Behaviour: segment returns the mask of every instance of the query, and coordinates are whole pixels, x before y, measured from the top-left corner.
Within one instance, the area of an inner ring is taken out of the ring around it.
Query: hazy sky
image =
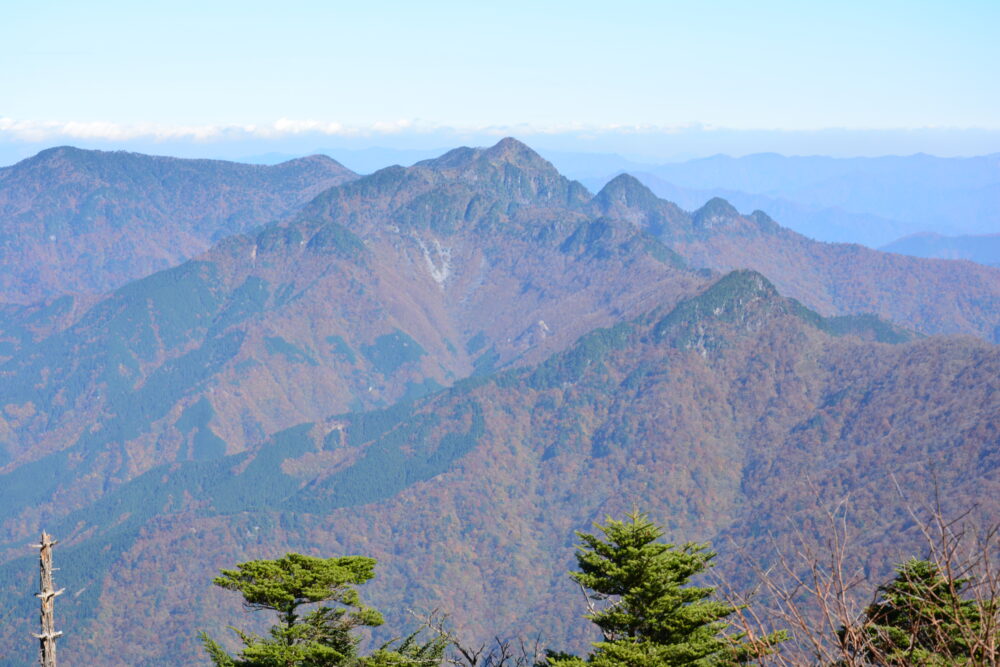
[[[388,2],[283,1],[62,2],[4,3],[0,25],[0,141],[46,141],[51,138],[129,140],[140,137],[214,141],[227,134],[272,139],[311,133],[333,137],[363,134],[386,136],[451,128],[472,132],[496,126],[520,128],[520,134],[673,129],[687,127],[782,130],[920,128],[1000,128],[1000,1],[904,2],[875,1],[603,2]]]

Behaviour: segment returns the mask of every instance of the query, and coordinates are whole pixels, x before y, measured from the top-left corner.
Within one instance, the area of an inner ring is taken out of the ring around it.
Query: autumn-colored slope
[[[65,644],[85,664],[189,664],[196,659],[195,628],[219,629],[240,613],[237,602],[207,588],[214,569],[292,548],[319,554],[366,552],[383,560],[382,576],[369,588],[399,626],[405,605],[445,606],[471,635],[545,627],[554,643],[580,638],[572,592],[562,575],[572,557],[573,530],[638,500],[679,539],[735,538],[757,550],[760,536],[815,524],[813,487],[803,480],[819,475],[820,504],[857,492],[867,526],[901,527],[901,503],[884,480],[892,473],[922,498],[926,464],[938,465],[955,508],[996,485],[997,348],[975,338],[916,338],[908,329],[988,334],[997,314],[995,273],[942,273],[937,263],[907,259],[908,281],[892,287],[879,272],[898,261],[844,246],[816,244],[783,230],[763,213],[741,216],[719,200],[690,215],[621,177],[593,198],[522,144],[506,139],[490,149],[459,149],[409,168],[390,168],[324,191],[293,217],[251,233],[231,235],[195,259],[128,284],[85,308],[72,298],[0,310],[0,544],[0,590],[5,598],[31,600],[23,546],[43,526],[61,538],[65,618],[81,630]],[[779,287],[832,318],[781,297],[761,274],[740,271],[722,278],[704,267],[766,263]],[[878,531],[870,540],[874,578],[909,542]],[[850,314],[854,308],[886,314],[897,323]],[[857,252],[850,276],[833,260]]]
[[[230,236],[198,259],[128,284],[95,305],[69,327],[22,346],[0,369],[6,381],[0,388],[0,453],[2,530],[26,537],[42,514],[70,512],[163,461],[215,458],[251,447],[282,428],[349,410],[382,406],[427,393],[474,373],[486,373],[503,364],[536,362],[565,347],[586,331],[676,300],[705,282],[706,276],[684,269],[674,253],[627,223],[587,215],[588,195],[523,145],[508,141],[487,150],[461,149],[409,169],[392,168],[327,191],[308,206],[297,219],[254,234]]]
[[[0,303],[26,303],[67,293],[103,293],[203,252],[220,239],[284,217],[324,190],[357,176],[330,158],[315,156],[268,167],[209,160],[189,160],[121,152],[106,152],[55,147],[0,171]]]
[[[586,630],[576,592],[564,574],[572,558],[573,530],[637,503],[649,509],[674,540],[737,538],[751,547],[763,536],[786,537],[799,530],[816,540],[823,509],[850,494],[867,527],[870,575],[877,580],[919,543],[905,524],[905,504],[926,502],[932,493],[928,465],[936,469],[948,512],[975,502],[997,516],[999,398],[990,383],[1000,368],[998,348],[971,338],[933,338],[892,345],[864,340],[879,335],[880,324],[853,320],[855,335],[831,336],[834,324],[779,296],[759,273],[730,273],[695,297],[592,334],[542,364],[463,382],[420,403],[377,413],[345,415],[291,429],[258,450],[213,462],[164,465],[57,526],[66,536],[64,585],[86,589],[63,605],[64,614],[88,628],[65,649],[101,665],[196,661],[195,628],[218,630],[241,613],[233,597],[206,585],[215,569],[244,558],[277,556],[289,548],[315,554],[364,553],[380,558],[380,575],[366,591],[398,628],[410,607],[447,608],[466,636],[542,631],[557,646],[581,641]],[[24,559],[5,566],[4,579],[29,562]],[[901,500],[890,474],[910,496]],[[128,618],[152,619],[139,629]]]
[[[682,255],[690,264],[723,271],[748,267],[767,275],[786,294],[827,315],[871,313],[927,334],[965,333],[1000,342],[1000,269],[967,262],[925,259],[876,251],[858,245],[817,242],[779,226],[762,211],[744,217],[722,199],[715,199],[690,215],[672,204],[659,199],[633,177],[623,175],[610,182],[595,199],[596,208],[604,214],[633,221]]]

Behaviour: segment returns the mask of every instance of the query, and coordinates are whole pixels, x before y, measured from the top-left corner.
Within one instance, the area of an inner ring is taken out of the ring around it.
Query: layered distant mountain
[[[904,235],[923,227],[903,220],[893,219],[863,212],[856,212],[836,206],[825,206],[808,202],[796,202],[783,197],[764,194],[755,194],[722,188],[693,189],[677,186],[647,172],[629,172],[659,197],[671,201],[688,210],[696,210],[713,198],[722,198],[741,211],[763,210],[790,229],[807,237],[824,242],[855,243],[876,247],[886,240]],[[605,184],[606,179],[589,180],[588,184]]]
[[[172,266],[206,250],[217,240],[284,217],[323,190],[354,178],[355,174],[329,158],[318,156],[300,159],[269,167],[207,160],[189,160],[121,152],[102,152],[63,147],[50,149],[0,171],[0,302],[26,303],[66,293],[104,293],[132,280]]]
[[[1000,234],[959,236],[945,236],[937,234],[918,234],[899,239],[880,248],[883,251],[928,258],[963,259],[983,264],[1000,267]]]
[[[639,502],[678,539],[736,539],[756,550],[762,537],[812,531],[823,506],[851,493],[869,535],[867,571],[876,580],[913,545],[904,505],[931,498],[930,465],[953,510],[979,500],[996,513],[1000,397],[991,387],[1000,365],[993,339],[1000,324],[1000,270],[962,262],[918,259],[806,239],[758,212],[745,216],[718,199],[690,214],[624,175],[593,196],[521,143],[508,139],[488,149],[461,148],[409,168],[393,167],[327,189],[279,223],[224,238],[206,253],[91,300],[68,298],[0,310],[0,598],[28,606],[33,601],[24,546],[43,527],[60,537],[60,615],[70,627],[63,646],[81,664],[190,664],[197,661],[197,629],[219,630],[241,613],[238,602],[208,586],[213,571],[245,558],[277,556],[291,549],[317,554],[368,553],[380,559],[380,578],[367,591],[401,626],[405,608],[446,608],[472,637],[543,628],[555,647],[582,640],[574,590],[563,574],[572,556],[573,530]],[[0,632],[9,644],[28,631],[26,610]],[[905,500],[886,481],[891,474],[913,495]]]
[[[1000,272],[995,268],[960,262],[922,259],[871,250],[860,245],[820,243],[780,226],[761,210],[745,217],[723,199],[713,199],[691,215],[656,196],[635,178],[624,174],[608,184],[594,200],[605,214],[630,220],[682,255],[690,264],[724,271],[737,268],[752,268],[771,278],[782,292],[825,314],[872,313],[926,334],[970,333],[992,341],[1000,341]]]
[[[946,158],[924,155],[854,158],[755,154],[737,158],[722,155],[661,165],[624,168],[648,185],[655,193],[692,209],[717,196],[728,200],[742,210],[763,209],[790,228],[818,240],[861,243],[876,248],[906,235],[931,232],[947,235],[995,233],[1000,225],[996,207],[1000,199],[1000,154],[966,158]],[[610,160],[605,175],[624,169]],[[611,177],[595,180],[592,176],[583,182],[600,186]],[[593,174],[593,167],[585,162],[585,173]],[[572,162],[566,163],[571,173],[577,173]]]

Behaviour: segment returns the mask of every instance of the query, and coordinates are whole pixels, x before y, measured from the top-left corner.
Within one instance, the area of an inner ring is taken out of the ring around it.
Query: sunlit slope
[[[69,293],[102,294],[135,279],[175,265],[202,252],[227,235],[244,232],[291,214],[321,191],[357,176],[332,159],[317,155],[272,166],[251,165],[213,160],[196,160],[60,147],[49,149],[9,167],[0,168],[0,303],[25,303]]]
[[[920,538],[906,532],[906,502],[926,502],[933,494],[932,466],[949,510],[997,497],[996,427],[1000,405],[987,380],[1000,369],[998,349],[973,339],[919,338],[872,318],[824,318],[783,297],[759,273],[739,272],[727,275],[687,300],[591,333],[541,364],[466,380],[429,398],[379,411],[336,415],[284,431],[258,448],[217,460],[161,465],[55,526],[66,537],[64,586],[85,588],[62,611],[101,640],[67,639],[66,648],[104,664],[197,655],[195,628],[219,629],[240,610],[235,601],[206,585],[215,569],[240,559],[279,554],[290,548],[311,553],[366,553],[381,559],[380,576],[368,591],[398,625],[406,622],[405,608],[439,606],[453,612],[464,632],[481,637],[494,632],[543,630],[555,645],[580,640],[574,590],[564,575],[572,555],[573,530],[638,503],[651,510],[678,540],[735,537],[751,548],[763,536],[818,538],[822,507],[850,494],[870,531],[868,568],[875,579]],[[106,646],[138,632],[142,653],[110,655]],[[112,611],[124,608],[154,620],[140,630]],[[31,562],[23,557],[5,566],[5,581]],[[890,474],[909,495],[900,498]]]

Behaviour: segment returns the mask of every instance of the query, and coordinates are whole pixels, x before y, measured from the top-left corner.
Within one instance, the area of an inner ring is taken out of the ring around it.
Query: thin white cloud
[[[222,137],[228,131],[244,128],[209,125],[170,125],[151,123],[126,124],[103,121],[51,121],[21,120],[9,118],[0,118],[0,139],[30,142],[46,141],[59,138],[87,140],[97,140],[120,141],[143,138],[159,140],[170,140],[185,139],[199,141],[209,140]]]
[[[70,121],[28,120],[0,117],[0,141],[36,142],[58,140],[122,141],[135,140],[209,142],[246,139],[276,139],[301,135],[315,135],[351,137],[440,132],[460,134],[481,134],[502,136],[510,134],[525,135],[542,135],[576,133],[637,133],[650,132],[671,133],[694,129],[708,129],[697,125],[671,127],[628,125],[591,125],[582,123],[489,125],[446,125],[406,119],[374,122],[368,125],[348,125],[334,121],[305,120],[283,118],[267,124],[204,124],[196,125],[149,123],[120,123],[108,121]]]

